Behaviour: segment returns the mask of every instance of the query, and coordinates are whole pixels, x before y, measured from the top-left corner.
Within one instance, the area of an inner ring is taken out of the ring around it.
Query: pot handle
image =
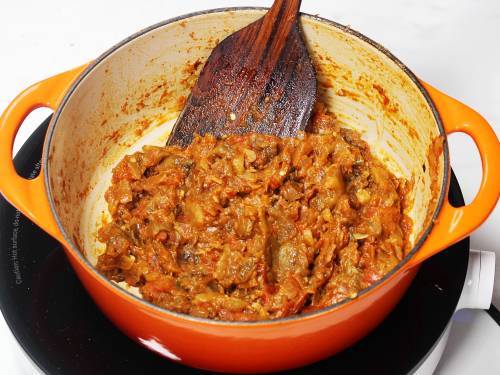
[[[35,179],[26,179],[18,175],[13,163],[12,154],[14,139],[22,123],[29,113],[37,108],[46,107],[55,110],[69,87],[87,66],[87,64],[39,82],[31,86],[19,94],[9,105],[0,117],[0,192],[10,203],[31,220],[60,242],[65,242],[63,237],[52,214],[45,187],[44,180],[43,165],[39,174]]]
[[[440,251],[464,238],[476,229],[489,215],[497,204],[500,194],[500,173],[496,170],[500,165],[500,144],[494,131],[482,116],[467,106],[427,84],[423,83],[436,106],[442,119],[444,128],[447,134],[462,132],[468,134],[474,141],[480,153],[482,164],[482,178],[479,190],[475,198],[470,204],[460,207],[453,207],[446,198],[440,213],[431,232],[421,248],[409,262],[409,267],[418,264]]]

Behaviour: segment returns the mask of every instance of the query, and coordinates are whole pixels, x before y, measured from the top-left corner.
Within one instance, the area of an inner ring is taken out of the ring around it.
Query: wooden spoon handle
[[[297,22],[301,0],[275,0],[271,8],[262,20],[261,26],[255,41],[254,47],[249,56],[249,61],[260,62],[263,56],[268,54],[265,67],[269,67],[274,66],[279,58],[284,47],[287,41],[287,38],[293,28],[297,26]]]
[[[275,0],[269,12],[265,16],[266,19],[271,18],[276,21],[276,17],[279,13],[283,13],[283,18],[288,19],[293,23],[296,19],[299,13],[300,6],[301,4],[301,0]]]

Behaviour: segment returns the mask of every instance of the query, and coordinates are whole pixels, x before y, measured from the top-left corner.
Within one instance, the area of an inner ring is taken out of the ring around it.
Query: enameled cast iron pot
[[[404,65],[382,47],[351,29],[315,16],[301,15],[303,33],[317,70],[320,97],[336,115],[341,125],[360,131],[372,150],[394,174],[412,181],[409,206],[405,212],[413,219],[412,250],[400,264],[380,281],[353,298],[313,313],[270,321],[245,323],[212,321],[163,310],[138,298],[137,291],[111,283],[92,267],[104,246],[96,240],[96,231],[107,213],[103,195],[110,182],[111,169],[123,156],[147,144],[163,145],[173,122],[180,111],[202,65],[213,47],[227,35],[262,16],[265,9],[235,8],[201,12],[169,20],[139,32],[111,49],[91,63],[35,84],[20,94],[3,113],[0,122],[0,191],[18,209],[63,244],[71,264],[89,293],[105,314],[132,339],[172,360],[213,371],[240,372],[274,371],[303,365],[330,356],[354,343],[379,324],[397,303],[412,281],[422,261],[469,234],[484,220],[496,205],[500,192],[500,174],[492,169],[500,164],[500,146],[494,132],[481,116],[466,106],[418,80]],[[478,195],[470,205],[455,209],[447,201],[450,167],[446,141],[441,154],[432,152],[436,139],[453,132],[465,132],[473,138],[481,154],[483,175]],[[22,179],[12,165],[13,140],[22,121],[33,109],[43,105],[55,111],[45,141],[40,175],[32,180]]]

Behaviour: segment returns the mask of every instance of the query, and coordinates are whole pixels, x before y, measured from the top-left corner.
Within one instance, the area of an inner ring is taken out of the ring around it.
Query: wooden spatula
[[[275,0],[274,4],[265,16],[224,39],[212,52],[203,68],[167,143],[171,145],[187,146],[192,140],[195,133],[202,135],[210,133],[218,137],[228,134],[242,134],[250,132],[256,132],[281,136],[294,136],[306,126],[316,98],[316,80],[314,68],[299,30],[298,18],[301,0]]]

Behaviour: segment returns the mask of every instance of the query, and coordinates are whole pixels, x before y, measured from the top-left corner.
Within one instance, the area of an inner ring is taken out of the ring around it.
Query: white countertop
[[[472,1],[466,0],[423,0],[333,1],[303,0],[302,10],[349,25],[388,48],[421,78],[477,110],[491,123],[498,135],[500,131],[500,50],[497,45],[500,34],[500,2],[493,0]],[[61,0],[29,1],[4,2],[0,7],[1,20],[0,25],[0,112],[24,88],[39,80],[81,64],[94,58],[119,41],[142,28],[177,15],[204,9],[233,6],[269,6],[271,1],[234,0],[230,1],[166,1],[162,0],[134,1],[97,1],[73,2]],[[483,374],[500,374],[500,358],[496,353],[500,337],[500,327],[483,311],[469,311],[456,317],[445,354],[437,370],[439,374],[469,374],[473,371]],[[480,158],[470,139],[460,134],[450,136],[451,161],[467,202],[473,198],[481,177]],[[19,350],[0,315],[0,360],[2,373],[14,375],[34,372],[20,354]],[[472,248],[494,251],[500,259],[500,206],[489,219],[471,238]],[[51,111],[41,109],[29,116],[16,141],[16,151],[33,130]],[[495,285],[494,303],[500,307],[500,275]],[[500,274],[500,260],[495,269]]]

